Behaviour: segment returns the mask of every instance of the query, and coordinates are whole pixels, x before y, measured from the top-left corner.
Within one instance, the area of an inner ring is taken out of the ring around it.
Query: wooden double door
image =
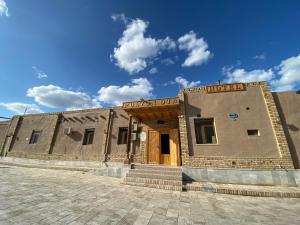
[[[179,144],[178,129],[174,129],[156,130],[149,129],[148,132],[148,137],[147,154],[148,158],[147,162],[150,164],[163,164],[167,165],[178,166],[180,165]]]

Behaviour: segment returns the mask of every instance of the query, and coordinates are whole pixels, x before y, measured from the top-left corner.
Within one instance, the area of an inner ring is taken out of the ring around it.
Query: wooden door
[[[148,152],[148,163],[151,164],[159,164],[160,162],[160,134],[158,131],[152,130],[148,130],[148,144],[147,148]]]
[[[170,132],[170,164],[173,166],[179,166],[180,164],[179,146],[178,129],[171,129]]]

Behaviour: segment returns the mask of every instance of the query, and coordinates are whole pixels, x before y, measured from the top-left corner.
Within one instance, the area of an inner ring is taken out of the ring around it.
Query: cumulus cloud
[[[190,32],[182,36],[178,39],[179,47],[179,49],[184,50],[188,52],[188,56],[185,60],[182,66],[187,67],[200,65],[208,61],[213,55],[208,49],[208,45],[206,41],[202,38],[197,38],[196,34],[194,31],[190,31]]]
[[[139,78],[135,79],[132,79],[130,84],[122,86],[117,86],[111,85],[107,87],[102,87],[98,92],[99,95],[98,100],[107,103],[115,105],[120,105],[123,103],[121,102],[129,101],[133,101],[138,100],[142,98],[146,99],[151,97],[152,95],[153,88],[150,82],[145,78]]]
[[[3,107],[10,111],[11,111],[17,114],[22,114],[26,113],[27,114],[31,114],[42,113],[43,111],[35,104],[29,104],[17,102],[13,102],[9,103],[0,103],[0,107]]]
[[[150,74],[154,74],[158,73],[158,69],[155,67],[154,67],[150,69],[149,72]]]
[[[51,84],[46,86],[40,86],[29,88],[27,91],[27,96],[33,97],[35,101],[41,105],[46,106],[52,108],[64,108],[67,110],[79,109],[90,108],[100,107],[100,103],[95,100],[97,99],[92,99],[89,95],[83,92],[66,90],[58,86],[52,85]]]
[[[8,9],[6,2],[4,0],[0,0],[0,16],[9,16]]]
[[[246,71],[245,69],[241,68],[234,68],[230,67],[232,68],[223,68],[223,72],[226,76],[225,82],[231,83],[238,82],[246,82],[265,81],[269,81],[274,77],[274,73],[272,69],[266,70],[259,70]]]
[[[198,85],[202,82],[198,81],[191,81],[191,82],[184,78],[180,76],[179,76],[175,78],[175,83],[177,83],[184,88],[193,87]]]
[[[226,77],[225,82],[231,83],[234,82],[249,82],[262,81],[266,81],[270,82],[273,91],[291,91],[295,89],[300,83],[300,54],[297,56],[288,58],[282,61],[279,65],[274,67],[267,70],[262,69],[258,69],[250,71],[246,71],[246,70],[242,68],[226,67],[223,68],[223,73]]]
[[[44,79],[48,78],[48,75],[41,70],[36,67],[37,66],[32,66],[32,68],[34,71],[38,79]]]
[[[276,67],[278,74],[278,79],[273,80],[271,83],[275,91],[283,91],[294,90],[297,84],[300,84],[300,53],[298,56],[292,57],[289,58],[282,61],[279,66]]]
[[[118,41],[118,47],[114,48],[114,52],[111,56],[112,59],[116,60],[116,65],[120,68],[125,70],[131,74],[139,72],[145,69],[149,60],[160,54],[163,50],[176,48],[176,44],[171,38],[167,37],[164,39],[157,39],[150,37],[145,37],[145,33],[149,23],[140,19],[134,19],[129,22],[127,21],[126,28],[123,32],[122,37]],[[118,17],[114,16],[113,19],[117,21],[117,18],[124,18],[119,16]]]

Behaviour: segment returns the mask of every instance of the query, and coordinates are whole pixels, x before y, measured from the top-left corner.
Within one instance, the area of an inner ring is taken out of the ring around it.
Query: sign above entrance
[[[224,84],[220,85],[206,86],[205,88],[207,93],[213,93],[226,92],[241,91],[245,91],[246,89],[245,85],[241,83],[235,83],[233,84]]]
[[[144,108],[160,106],[169,106],[178,105],[179,103],[179,98],[164,98],[164,99],[146,100],[130,102],[125,102],[123,103],[123,107],[124,109],[133,108]]]

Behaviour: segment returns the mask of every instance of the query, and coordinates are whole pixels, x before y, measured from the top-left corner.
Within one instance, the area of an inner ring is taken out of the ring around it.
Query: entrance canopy
[[[177,98],[167,98],[151,100],[145,100],[130,102],[124,102],[122,107],[130,115],[142,120],[166,119],[173,118],[177,118],[179,109],[179,98],[175,97]]]

